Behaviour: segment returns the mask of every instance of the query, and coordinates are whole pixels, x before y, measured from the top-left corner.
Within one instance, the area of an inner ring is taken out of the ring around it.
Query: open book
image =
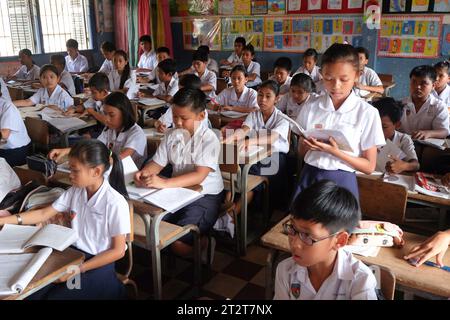
[[[0,255],[0,296],[3,295],[19,294],[23,292],[36,274],[48,258],[52,252],[52,248],[43,248],[36,253],[13,255]]]
[[[139,103],[147,106],[157,106],[161,105],[162,106],[166,104],[166,102],[157,98],[140,98],[139,101]]]
[[[391,157],[395,157],[399,159],[402,159],[406,157],[406,154],[396,145],[390,140],[386,138],[386,145],[380,148],[378,152],[376,170],[384,172],[385,171],[386,163],[390,161],[392,161]]]
[[[433,196],[446,199],[450,199],[450,188],[443,185],[440,179],[436,178],[432,174],[420,173],[416,173],[416,177],[423,177],[421,181],[416,178],[416,182],[415,189],[418,192],[422,194]]]
[[[219,113],[221,114],[221,115],[229,118],[238,119],[248,116],[248,114],[240,112],[234,111],[223,111]]]
[[[73,130],[80,129],[86,126],[86,122],[76,117],[67,117],[60,114],[55,114],[43,113],[41,112],[40,114],[43,120],[47,122],[54,127],[63,133]]]
[[[444,139],[428,138],[430,139],[420,140],[413,140],[415,141],[422,144],[426,145],[442,150],[449,149],[450,147],[450,139]]]
[[[54,224],[49,224],[42,228],[34,226],[5,225],[0,232],[0,253],[22,253],[32,247],[37,246],[50,247],[59,251],[63,251],[75,242],[76,242],[78,237],[76,232],[72,229]]]

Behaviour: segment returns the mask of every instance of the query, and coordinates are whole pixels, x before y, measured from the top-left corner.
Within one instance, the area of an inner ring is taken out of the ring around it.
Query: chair
[[[48,123],[39,118],[25,117],[25,125],[33,146],[33,153],[36,153],[36,149],[44,150],[48,152],[49,150],[50,139],[49,134],[49,130]]]
[[[378,74],[379,77],[383,84],[384,90],[383,96],[388,97],[390,94],[390,89],[392,89],[396,84],[394,80],[394,78],[392,74]]]
[[[74,75],[73,74],[72,78],[74,82],[76,94],[80,94],[83,93],[84,89],[84,80],[78,76]]]
[[[372,271],[377,279],[377,286],[383,295],[386,300],[394,300],[395,289],[396,285],[396,278],[393,272],[388,268],[382,266],[374,265],[370,265],[369,267]]]
[[[21,100],[25,99],[24,98],[24,92],[22,88],[12,87],[8,87],[9,93],[12,101]]]
[[[228,85],[226,79],[222,78],[217,78],[217,85],[216,94],[220,94],[220,92],[221,92],[228,87]]]

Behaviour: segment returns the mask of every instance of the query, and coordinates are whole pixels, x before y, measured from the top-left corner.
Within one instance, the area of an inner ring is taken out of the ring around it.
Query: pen
[[[448,266],[443,266],[441,267],[435,263],[430,261],[427,261],[423,263],[425,264],[425,265],[438,268],[443,270],[446,271],[450,272],[450,267]]]

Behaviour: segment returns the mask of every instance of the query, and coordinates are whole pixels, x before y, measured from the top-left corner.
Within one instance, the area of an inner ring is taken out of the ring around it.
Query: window
[[[79,49],[83,50],[92,48],[90,38],[90,21],[89,0],[0,0],[0,42],[7,44],[0,46],[0,56],[10,56],[17,55],[19,50],[25,48],[29,49],[34,53],[42,53],[61,52],[66,50],[65,43],[70,38],[76,39],[79,43]]]

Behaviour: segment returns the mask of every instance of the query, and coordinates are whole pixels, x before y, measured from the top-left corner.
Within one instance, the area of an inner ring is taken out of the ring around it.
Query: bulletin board
[[[391,14],[410,13],[450,13],[450,0],[384,0],[383,3],[383,13]]]
[[[170,16],[188,16],[211,15],[218,15],[218,8],[219,0],[170,0],[169,4],[170,10]]]
[[[182,24],[183,30],[183,41],[184,49],[189,50],[195,50],[202,45],[206,45],[210,47],[210,50],[214,50],[218,51],[221,50],[221,18],[190,18],[188,19],[184,19]]]
[[[312,14],[335,13],[363,13],[363,0],[286,0],[287,14],[296,14],[305,13]]]
[[[378,56],[410,58],[435,58],[439,57],[440,41],[440,37],[442,29],[442,16],[438,15],[383,15],[381,23],[381,29],[378,33]]]
[[[264,31],[264,18],[260,17],[254,17],[250,16],[248,17],[225,17],[221,19],[222,27],[221,26],[222,40],[222,50],[227,50],[231,51],[234,50],[234,42],[237,37],[241,36],[245,38],[247,42],[252,44],[257,51],[261,51],[263,49]]]
[[[269,51],[276,52],[280,51],[287,52],[303,52],[310,47],[311,31],[311,17],[288,17],[284,16],[282,17],[266,17],[264,20],[264,51]]]

